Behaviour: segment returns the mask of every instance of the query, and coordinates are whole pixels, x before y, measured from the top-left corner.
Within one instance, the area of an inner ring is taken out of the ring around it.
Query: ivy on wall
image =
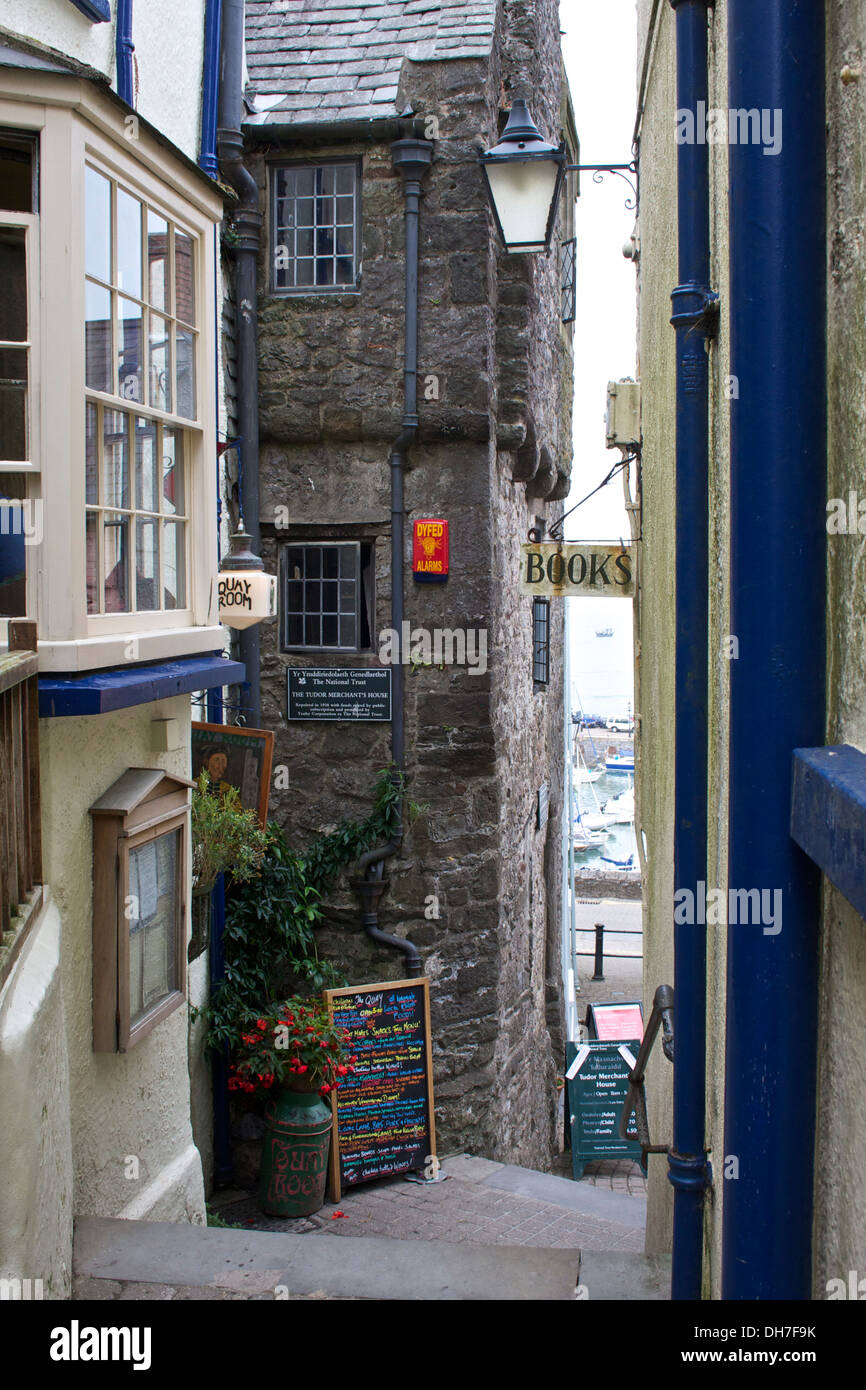
[[[280,827],[271,821],[268,827],[271,840],[257,875],[245,883],[235,884],[227,904],[224,934],[225,975],[202,1012],[209,1020],[207,1045],[214,1050],[235,1050],[251,1022],[271,1005],[294,993],[315,993],[326,987],[338,987],[346,982],[330,963],[319,959],[314,932],[323,918],[323,897],[334,884],[341,871],[372,846],[392,839],[397,827],[399,802],[403,794],[403,780],[387,767],[380,772],[374,787],[374,810],[363,821],[345,820],[335,830],[319,838],[303,854],[290,849]]]

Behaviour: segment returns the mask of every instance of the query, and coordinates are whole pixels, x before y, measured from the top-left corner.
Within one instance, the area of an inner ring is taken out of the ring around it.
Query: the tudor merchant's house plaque
[[[362,721],[391,721],[391,668],[288,668],[288,720]]]

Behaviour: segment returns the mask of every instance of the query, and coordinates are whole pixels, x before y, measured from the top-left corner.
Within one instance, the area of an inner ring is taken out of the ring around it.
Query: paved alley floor
[[[308,1219],[282,1220],[261,1214],[253,1193],[222,1191],[212,1201],[211,1212],[221,1224],[207,1226],[80,1217],[75,1224],[73,1299],[80,1301],[300,1299],[449,1300],[666,1300],[669,1296],[669,1260],[643,1256],[645,1195],[628,1189],[633,1177],[625,1164],[598,1165],[591,1181],[580,1181],[457,1154],[442,1161],[443,1181],[422,1185],[401,1178],[355,1188]]]
[[[402,1177],[358,1186],[344,1193],[338,1205],[329,1203],[311,1218],[286,1220],[261,1213],[254,1192],[225,1190],[211,1199],[211,1209],[226,1223],[246,1229],[301,1234],[326,1231],[337,1236],[370,1236],[554,1249],[578,1248],[584,1251],[638,1253],[643,1251],[646,1208],[644,1180],[637,1165],[618,1163],[593,1165],[587,1181],[574,1182],[571,1178],[538,1172],[467,1155],[459,1155],[442,1160],[443,1181],[419,1185]]]

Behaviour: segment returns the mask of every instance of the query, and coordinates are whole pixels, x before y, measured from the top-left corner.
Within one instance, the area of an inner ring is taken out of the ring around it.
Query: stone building
[[[705,1019],[706,1057],[694,1048],[704,1092],[703,1131],[711,1166],[698,1243],[698,1297],[727,1298],[851,1298],[850,1270],[863,1279],[866,1191],[861,1162],[866,1126],[861,1098],[866,1039],[862,795],[866,745],[862,523],[859,512],[866,434],[862,384],[866,191],[860,153],[866,116],[866,5],[766,3],[664,4],[638,3],[638,134],[640,151],[639,306],[643,449],[639,678],[639,822],[646,838],[648,869],[644,906],[646,1010],[658,985],[675,982],[674,893],[707,891],[707,918],[681,919],[679,949],[706,933],[706,963],[677,990],[673,1069],[657,1047],[648,1076],[652,1140],[668,1145],[678,1126],[673,1083],[677,1065],[689,1065],[676,1034],[678,1014],[698,1007]],[[682,280],[672,228],[680,163],[680,198],[701,197],[688,173],[701,138],[710,173],[706,221],[709,283],[719,307],[697,327],[707,341],[706,546],[692,529],[683,591],[705,580],[707,818],[701,881],[687,884],[676,877],[674,837],[682,832],[674,789],[679,733],[675,679],[680,611],[675,566],[677,413],[690,407],[671,320],[671,293]],[[662,1156],[651,1157],[646,1248],[678,1252],[673,1190]],[[677,89],[677,29],[699,11],[687,72],[706,57],[708,78],[700,109]],[[742,910],[749,890],[762,893],[760,920]]]
[[[417,944],[430,985],[439,1144],[544,1168],[557,1142],[556,1076],[563,1055],[560,943],[562,775],[562,606],[549,605],[549,638],[533,637],[532,601],[518,595],[519,547],[532,526],[552,523],[568,490],[571,465],[572,325],[563,318],[562,266],[571,264],[575,188],[569,175],[549,255],[506,255],[499,247],[477,160],[479,150],[495,144],[515,96],[528,95],[541,133],[577,156],[577,143],[561,59],[556,0],[384,1],[380,6],[319,0],[286,7],[253,0],[247,6],[248,112],[244,127],[244,162],[256,179],[263,218],[258,283],[261,554],[280,583],[280,618],[261,629],[261,724],[275,731],[275,766],[288,768],[289,788],[271,791],[271,812],[299,848],[347,816],[367,813],[376,772],[392,757],[389,724],[358,719],[334,722],[287,720],[287,672],[318,668],[379,668],[391,615],[389,458],[403,415],[405,197],[390,145],[411,136],[431,146],[420,211],[418,418],[405,477],[405,619],[413,631],[462,635],[467,651],[418,647],[404,679],[407,795],[422,808],[385,871],[391,886],[380,908],[380,926]],[[400,954],[372,945],[360,931],[358,903],[345,882],[328,907],[321,949],[356,982],[400,978],[407,970]],[[444,518],[451,534],[448,582],[420,584],[411,575],[411,522]],[[338,566],[345,606],[340,617],[336,600]]]

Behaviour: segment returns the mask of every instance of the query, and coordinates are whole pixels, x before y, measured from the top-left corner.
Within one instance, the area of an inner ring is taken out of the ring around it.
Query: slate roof
[[[491,52],[498,0],[246,0],[246,55],[255,114],[247,118],[246,125],[274,125],[386,119],[399,115],[395,103],[403,59],[440,61],[488,56]]]

